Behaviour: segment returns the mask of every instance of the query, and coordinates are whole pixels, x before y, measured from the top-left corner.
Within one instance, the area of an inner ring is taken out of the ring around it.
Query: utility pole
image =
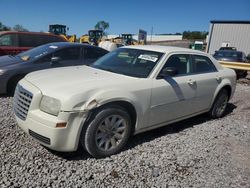
[[[151,28],[151,42],[150,42],[152,45],[152,41],[153,29],[153,25]]]

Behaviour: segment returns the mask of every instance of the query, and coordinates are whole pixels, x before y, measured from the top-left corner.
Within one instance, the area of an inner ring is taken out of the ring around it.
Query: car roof
[[[165,53],[169,53],[179,51],[184,52],[195,53],[193,52],[198,53],[207,54],[201,51],[195,50],[194,50],[186,48],[177,47],[169,46],[152,45],[132,45],[130,46],[125,46],[121,48],[125,48],[134,49],[146,50],[160,52]]]
[[[97,47],[89,44],[83,43],[85,44],[81,43],[77,43],[65,42],[54,42],[52,43],[48,43],[44,45],[56,46],[61,48],[64,47],[69,47],[73,46],[71,47],[78,46],[82,46]]]
[[[57,36],[63,38],[59,35],[56,35],[52,33],[46,32],[38,32],[24,31],[15,31],[9,30],[11,31],[2,31],[1,30],[0,35],[7,34],[22,34],[37,35],[46,35],[49,36],[47,35],[52,36]]]

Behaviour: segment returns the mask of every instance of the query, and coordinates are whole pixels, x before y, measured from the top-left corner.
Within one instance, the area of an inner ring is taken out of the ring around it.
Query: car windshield
[[[217,58],[230,58],[234,59],[241,58],[242,56],[241,52],[235,51],[217,51],[216,53],[215,51],[214,57]]]
[[[160,59],[162,57],[163,53],[158,52],[150,51],[135,49],[124,48],[121,48],[109,53],[98,60],[93,64],[90,66],[92,67],[112,72],[129,76],[143,78],[147,78],[153,69]]]
[[[32,48],[32,49],[21,53],[16,56],[20,57],[23,61],[28,61],[36,59],[41,57],[45,55],[53,52],[57,49],[58,49],[58,46],[49,44],[47,44],[34,48]]]

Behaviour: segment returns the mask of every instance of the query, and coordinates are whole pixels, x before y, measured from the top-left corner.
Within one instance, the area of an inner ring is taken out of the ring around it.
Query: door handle
[[[194,80],[190,79],[186,82],[190,85],[193,85],[197,82]]]

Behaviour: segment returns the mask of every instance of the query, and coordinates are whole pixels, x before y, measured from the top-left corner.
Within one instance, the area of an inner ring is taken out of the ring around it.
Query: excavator
[[[59,35],[64,38],[69,42],[77,42],[76,35],[67,35],[66,32],[66,25],[56,24],[52,24],[54,25],[49,25],[49,32],[54,34]],[[68,28],[67,29],[68,31]]]
[[[88,31],[88,35],[84,35],[80,37],[80,43],[88,43],[93,45],[98,46],[98,45],[102,40],[103,36],[103,32],[102,30],[98,30],[94,29],[96,30],[90,30]]]

